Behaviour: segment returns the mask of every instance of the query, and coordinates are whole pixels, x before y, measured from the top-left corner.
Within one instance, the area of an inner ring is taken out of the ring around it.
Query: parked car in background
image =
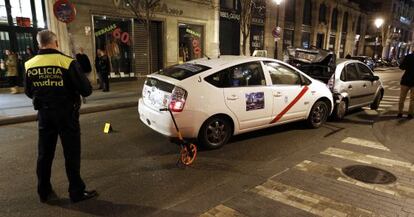
[[[316,128],[322,125],[330,114],[333,108],[333,99],[330,90],[321,82],[314,79],[295,68],[278,60],[260,57],[228,56],[222,56],[215,59],[200,59],[181,64],[168,67],[148,76],[143,87],[142,96],[139,100],[138,110],[141,121],[150,128],[162,134],[170,137],[175,136],[175,129],[169,113],[159,110],[167,107],[172,111],[182,134],[186,138],[198,138],[198,143],[208,148],[217,148],[227,143],[231,136],[251,131],[296,121],[305,120],[309,127]]]
[[[376,61],[375,63],[374,61],[371,57],[365,56],[354,56],[352,57],[351,58],[351,59],[356,60],[358,60],[364,63],[373,71],[377,65]]]
[[[313,78],[320,80],[325,83],[326,83],[330,90],[332,91],[335,103],[334,110],[332,114],[335,118],[339,120],[343,119],[348,110],[368,106],[373,110],[377,110],[384,94],[384,89],[380,80],[379,77],[374,75],[372,70],[365,64],[359,60],[345,59],[336,59],[334,52],[317,49],[292,49],[289,53],[289,63],[293,64],[305,73]]]

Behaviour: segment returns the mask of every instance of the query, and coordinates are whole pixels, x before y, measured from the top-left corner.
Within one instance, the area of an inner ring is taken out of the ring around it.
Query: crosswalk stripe
[[[369,107],[362,107],[362,109],[368,111],[375,111],[373,112],[381,111],[385,111],[385,109],[383,108],[379,108],[375,110],[373,110]]]
[[[382,103],[378,106],[380,107],[387,108],[393,107],[395,105],[391,105],[383,104]]]
[[[390,151],[389,149],[380,143],[367,140],[355,138],[353,137],[348,137],[343,140],[342,139],[342,143],[345,143],[355,145],[362,146],[370,148],[378,149],[381,150]]]
[[[211,209],[207,212],[200,215],[200,217],[247,217],[247,216],[229,207],[228,207],[221,204]]]
[[[341,169],[323,164],[314,162],[306,160],[298,164],[294,168],[294,169],[319,175],[342,182],[354,185],[371,190],[373,190],[384,193],[400,197],[414,198],[414,188],[400,183],[398,181],[392,184],[386,185],[380,185],[370,184],[364,183],[354,179],[350,178],[342,173]]]
[[[384,94],[383,99],[399,99],[399,96],[385,95]]]
[[[396,102],[394,101],[384,101],[383,99],[380,103],[380,105],[383,104],[396,104]]]
[[[332,216],[345,217],[351,214],[354,216],[378,216],[371,211],[364,209],[356,207],[346,203],[342,203],[320,195],[310,192],[306,191],[271,180],[267,180],[264,184],[257,186],[249,191],[270,199],[302,210],[318,216]]]
[[[361,163],[370,164],[375,164],[392,167],[398,167],[410,170],[412,173],[414,170],[414,165],[408,162],[379,157],[371,155],[367,155],[360,153],[342,149],[329,147],[320,154],[336,157]]]

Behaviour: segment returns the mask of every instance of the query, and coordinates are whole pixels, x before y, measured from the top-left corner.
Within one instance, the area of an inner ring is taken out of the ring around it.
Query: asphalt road
[[[35,170],[37,138],[36,122],[4,126],[0,128],[0,216],[170,216],[198,216],[221,204],[235,207],[244,205],[256,207],[256,214],[259,215],[260,205],[254,205],[249,199],[235,200],[245,196],[246,192],[273,177],[278,177],[305,160],[322,152],[328,148],[341,143],[344,138],[350,137],[368,140],[378,140],[378,133],[386,138],[386,132],[382,132],[383,128],[376,129],[375,124],[383,115],[391,117],[389,104],[395,107],[395,101],[389,103],[381,112],[360,110],[351,112],[342,123],[329,122],[319,129],[308,129],[300,122],[272,128],[234,137],[229,144],[218,150],[200,152],[194,165],[186,168],[176,166],[178,148],[166,138],[154,132],[139,122],[136,108],[122,109],[85,115],[81,115],[82,139],[82,175],[89,189],[96,189],[100,194],[99,198],[72,205],[68,200],[67,189],[68,185],[65,174],[62,148],[58,145],[53,168],[52,184],[60,198],[51,205],[41,204],[37,198]],[[386,95],[391,97],[399,95],[398,82],[402,72],[389,72],[385,71],[379,74],[386,87]],[[316,213],[302,211],[299,207],[286,206],[279,201],[275,206],[280,215],[267,215],[263,213],[259,216],[287,216],[295,212],[294,216],[311,216]],[[111,122],[114,132],[107,134],[102,133],[105,122]],[[403,152],[396,146],[396,153]],[[381,119],[383,125],[389,119]]]

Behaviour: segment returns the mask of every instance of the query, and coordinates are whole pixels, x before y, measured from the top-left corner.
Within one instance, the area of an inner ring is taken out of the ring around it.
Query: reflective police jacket
[[[73,59],[53,49],[41,49],[38,54],[25,63],[25,94],[30,98],[32,98],[35,109],[38,109],[42,107],[52,107],[80,105],[80,95],[85,97],[90,95],[92,92],[91,84],[82,71],[78,63]]]

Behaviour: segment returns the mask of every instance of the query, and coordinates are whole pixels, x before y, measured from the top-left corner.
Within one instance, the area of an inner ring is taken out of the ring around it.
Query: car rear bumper
[[[167,111],[158,111],[148,106],[144,103],[142,99],[139,99],[138,107],[138,111],[140,118],[141,122],[150,128],[159,133],[168,137],[177,137],[177,133],[173,122],[169,112]],[[196,138],[198,133],[198,128],[196,128],[197,124],[194,121],[193,116],[190,112],[182,111],[184,112],[174,114],[177,124],[181,133],[183,137],[188,138]]]

